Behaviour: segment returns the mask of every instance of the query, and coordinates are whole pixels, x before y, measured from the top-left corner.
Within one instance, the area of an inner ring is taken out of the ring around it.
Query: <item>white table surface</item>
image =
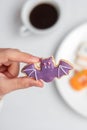
[[[1,113],[0,114],[0,130],[59,130],[83,130],[81,129],[87,130],[87,119],[84,118],[80,116],[71,110],[66,104],[61,97],[56,88],[56,87],[55,82],[47,84],[45,82],[45,87],[42,89],[33,87],[26,90],[24,90],[16,91],[4,97],[4,105]],[[61,7],[63,11],[60,24],[58,26],[57,31],[55,31],[48,35],[40,36],[33,35],[26,37],[21,37],[19,34],[19,30],[21,25],[20,16],[20,11],[22,7],[23,3],[27,0],[0,0],[0,47],[11,47],[20,49],[38,56],[45,57],[47,57],[51,55],[55,55],[58,46],[69,31],[78,25],[84,22],[86,22],[87,18],[87,0],[61,0],[62,7],[61,5]]]

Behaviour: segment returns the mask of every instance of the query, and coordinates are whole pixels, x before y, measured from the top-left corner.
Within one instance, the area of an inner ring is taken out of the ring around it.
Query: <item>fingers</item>
[[[15,62],[12,62],[10,65],[10,67],[9,65],[7,71],[2,72],[9,78],[13,78],[18,76],[19,72],[19,67],[20,67],[19,63]]]
[[[0,71],[2,74],[0,76],[1,76],[0,79],[0,95],[3,95],[15,90],[20,89],[27,88],[32,86],[36,86],[41,87],[43,86],[43,82],[41,81],[37,81],[33,79],[27,78],[29,77],[24,77],[16,78],[19,72],[19,62],[24,62],[29,64],[30,63],[34,63],[39,61],[40,59],[40,58],[33,56],[27,53],[22,52],[16,49],[0,49]]]
[[[15,90],[20,89],[27,88],[33,86],[43,87],[43,82],[41,81],[37,81],[33,79],[31,79],[27,77],[21,77],[21,78],[7,79],[0,79],[0,94],[3,95]]]
[[[5,76],[9,78],[13,78],[18,76],[20,64],[17,62],[6,62],[8,63],[4,63],[4,65],[0,66],[0,72],[4,74]]]
[[[7,78],[3,73],[0,73],[0,79],[4,79]]]
[[[5,52],[8,59],[12,61],[20,62],[31,63],[38,62],[39,60],[39,58],[31,55],[32,54],[30,54],[23,52],[20,51],[16,49],[7,49]]]
[[[2,72],[6,71],[6,68],[3,64],[0,68],[0,72],[4,73]]]

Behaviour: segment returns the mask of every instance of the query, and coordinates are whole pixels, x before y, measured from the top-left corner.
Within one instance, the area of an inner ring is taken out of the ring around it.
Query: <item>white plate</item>
[[[57,88],[61,95],[70,107],[76,111],[78,113],[83,116],[87,117],[87,89],[80,91],[76,91],[72,89],[69,83],[70,76],[73,75],[71,74],[68,76],[66,76],[61,79],[58,80],[58,79],[55,80],[57,85]],[[76,53],[77,52],[75,52],[77,48],[81,43],[82,42],[87,42],[87,23],[84,24],[78,27],[69,34],[64,40],[61,44],[57,51],[56,56],[56,61],[60,61],[58,60],[63,59],[69,60],[72,64],[74,61],[74,57]]]

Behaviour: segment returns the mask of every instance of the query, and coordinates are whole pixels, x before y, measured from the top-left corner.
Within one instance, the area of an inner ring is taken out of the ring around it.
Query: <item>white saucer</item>
[[[71,108],[81,115],[87,117],[87,89],[80,91],[76,91],[72,89],[69,83],[70,76],[72,75],[71,73],[69,76],[65,76],[62,78],[58,80],[58,79],[55,80],[57,87],[58,90],[63,98]],[[81,43],[82,42],[87,42],[87,23],[84,24],[78,27],[69,34],[64,40],[61,44],[57,51],[56,55],[56,59],[57,63],[60,59],[65,59],[71,61],[69,62],[73,63],[75,54],[77,53],[75,52],[77,48]]]

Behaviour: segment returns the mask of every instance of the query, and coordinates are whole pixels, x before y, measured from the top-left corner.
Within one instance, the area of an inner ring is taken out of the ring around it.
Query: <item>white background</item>
[[[26,90],[22,90],[14,92],[8,95],[4,98],[4,105],[1,113],[0,114],[0,130],[49,130],[47,129],[54,130],[78,130],[76,129],[83,130],[81,129],[87,130],[87,119],[80,116],[71,110],[66,104],[61,97],[56,88],[55,82],[47,84],[45,82],[44,88],[40,89],[41,88],[36,88],[34,87]],[[86,22],[87,18],[87,0],[61,0],[61,13],[60,22],[56,30],[48,35],[40,36],[32,34],[27,37],[22,37],[19,35],[19,31],[22,24],[20,18],[20,12],[22,7],[26,0],[0,0],[0,47],[9,47],[18,48],[25,51],[41,57],[47,57],[51,55],[55,55],[58,46],[66,35],[67,34],[75,27],[80,24]]]

